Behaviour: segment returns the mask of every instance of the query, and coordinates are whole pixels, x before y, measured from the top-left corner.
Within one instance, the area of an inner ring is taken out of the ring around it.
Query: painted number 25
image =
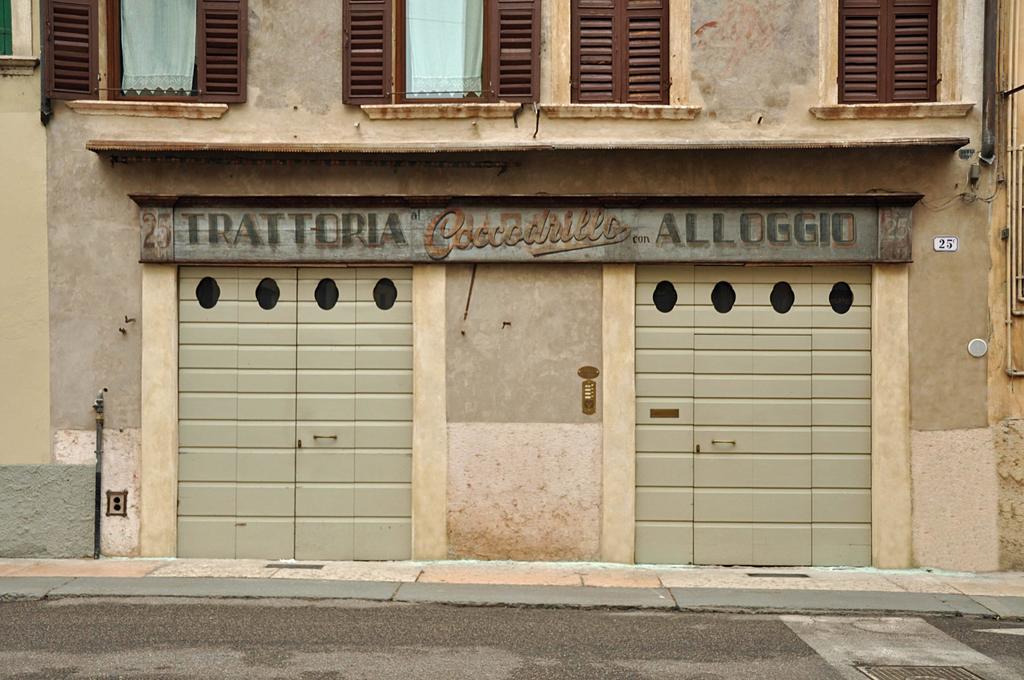
[[[945,236],[934,238],[934,250],[937,252],[956,252],[959,248],[959,237]]]

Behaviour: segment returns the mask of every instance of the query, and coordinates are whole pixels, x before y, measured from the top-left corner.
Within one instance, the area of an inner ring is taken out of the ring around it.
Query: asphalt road
[[[689,679],[750,678],[778,680],[865,678],[853,665],[880,660],[920,664],[937,661],[967,664],[986,680],[1024,679],[1024,637],[979,631],[1024,628],[1024,624],[974,619],[886,619],[489,608],[343,602],[99,600],[66,600],[0,603],[0,676],[33,678],[327,678],[424,680],[462,678],[484,679],[669,678]]]

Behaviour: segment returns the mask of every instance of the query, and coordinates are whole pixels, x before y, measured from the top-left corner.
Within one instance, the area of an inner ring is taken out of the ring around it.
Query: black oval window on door
[[[672,283],[668,281],[662,281],[657,284],[653,293],[653,300],[654,304],[659,311],[663,313],[668,313],[673,310],[678,300],[678,295],[676,289]]]
[[[731,284],[725,281],[720,281],[714,287],[711,294],[711,300],[714,307],[718,312],[724,314],[730,312],[736,301],[736,294],[734,289]]]
[[[378,281],[373,290],[373,298],[378,308],[382,310],[390,310],[394,305],[397,299],[398,294],[397,289],[393,281],[387,278],[383,278]]]
[[[335,282],[331,279],[323,279],[318,284],[314,292],[314,296],[317,303],[320,308],[325,311],[333,309],[336,305],[340,296],[338,288]]]
[[[774,310],[780,314],[785,314],[789,312],[795,303],[795,294],[791,286],[788,282],[777,282],[773,288],[770,297],[771,304]]]
[[[271,310],[277,305],[280,295],[280,290],[276,281],[270,278],[264,278],[258,285],[256,289],[256,298],[260,307],[265,310]]]
[[[833,310],[839,314],[845,314],[853,307],[854,297],[853,292],[850,286],[845,282],[837,282],[832,288],[829,295],[829,302]]]
[[[195,292],[197,300],[202,308],[207,309],[211,309],[218,303],[221,291],[217,282],[213,277],[204,277],[197,286]]]

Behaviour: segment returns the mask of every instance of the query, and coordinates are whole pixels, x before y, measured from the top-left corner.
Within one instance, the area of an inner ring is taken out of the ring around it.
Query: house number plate
[[[934,238],[934,250],[937,252],[957,252],[959,249],[959,241],[958,237],[952,236],[940,236]]]

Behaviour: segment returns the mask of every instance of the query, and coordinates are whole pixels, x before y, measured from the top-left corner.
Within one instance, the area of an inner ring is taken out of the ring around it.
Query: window
[[[344,0],[345,83],[344,100],[349,105],[384,104],[399,102],[418,103],[431,101],[522,102],[535,101],[539,94],[540,0],[405,0]]]
[[[211,277],[204,277],[197,286],[196,291],[196,298],[200,305],[204,309],[211,309],[215,307],[219,300],[221,292],[220,288],[216,280]]]
[[[255,296],[261,309],[270,311],[275,308],[280,298],[280,290],[278,285],[274,279],[270,278],[264,278],[259,282],[255,291]]]
[[[11,0],[0,0],[0,55],[12,55],[13,51],[12,38],[12,25]]]
[[[196,45],[196,0],[120,0],[120,95],[166,95],[193,96],[198,88],[195,81]]]
[[[732,310],[737,300],[737,296],[733,287],[729,282],[723,281],[719,281],[714,287],[711,293],[711,298],[712,304],[716,311],[722,314],[726,314]]]
[[[935,101],[936,97],[937,75],[937,0],[841,0],[839,36],[839,90],[841,103],[886,103]]]
[[[574,103],[590,103],[668,104],[669,96],[668,46],[669,42],[668,0],[572,0],[573,21],[572,50],[572,90]]]
[[[377,307],[382,310],[386,311],[392,309],[397,301],[398,293],[397,289],[393,281],[388,278],[382,278],[376,284],[373,290],[373,298]]]
[[[209,102],[244,102],[246,94],[247,0],[106,0],[108,69],[111,97],[190,100]],[[97,73],[98,32],[96,0],[50,0],[47,13],[47,88],[49,96],[63,99],[98,98]]]
[[[449,0],[439,3],[435,0],[405,0],[404,41],[405,64],[403,93],[407,99],[440,99],[479,98],[483,97],[484,0]]]

